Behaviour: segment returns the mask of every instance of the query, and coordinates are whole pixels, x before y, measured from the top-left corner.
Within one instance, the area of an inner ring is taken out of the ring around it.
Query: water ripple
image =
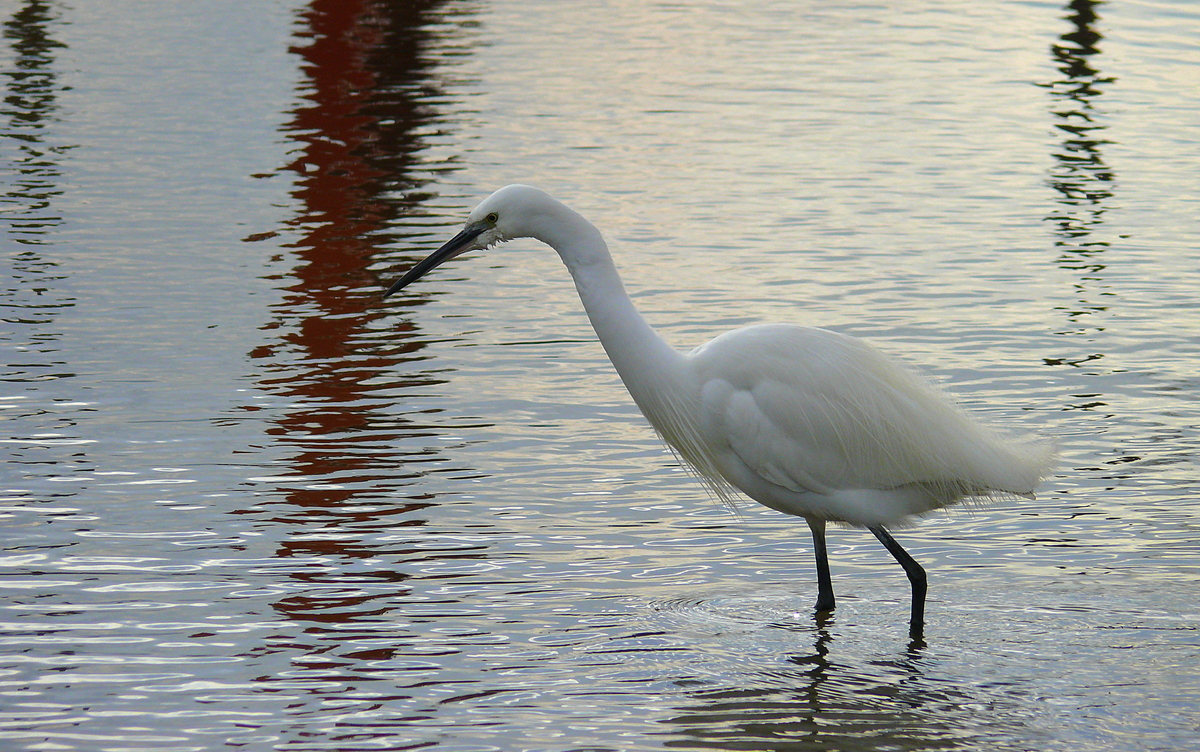
[[[78,4],[16,3],[3,20],[9,53],[0,194],[14,247],[0,275],[3,550],[0,554],[1,748],[17,750],[274,749],[907,749],[1092,752],[1190,749],[1200,694],[1194,458],[1200,420],[1196,341],[1197,113],[1185,52],[1197,47],[1188,3],[913,3],[901,15],[828,2],[696,3],[247,3],[214,34],[229,8],[164,0],[121,15]],[[669,341],[688,348],[730,327],[771,319],[817,324],[861,336],[929,371],[987,418],[1061,438],[1064,468],[1038,496],[936,516],[898,533],[931,574],[926,643],[907,638],[905,577],[863,530],[830,531],[838,611],[815,616],[811,542],[802,522],[747,504],[736,517],[705,496],[648,429],[605,359],[558,259],[527,241],[446,265],[410,294],[381,302],[378,290],[443,239],[482,192],[515,179],[541,183],[601,224],[636,302]]]

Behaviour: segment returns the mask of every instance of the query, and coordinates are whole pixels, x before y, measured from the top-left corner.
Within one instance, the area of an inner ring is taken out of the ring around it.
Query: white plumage
[[[687,356],[701,381],[704,445],[715,448],[719,473],[754,499],[782,512],[860,525],[901,526],[908,517],[951,504],[965,495],[1030,494],[1049,462],[1048,445],[1031,442],[1004,442],[918,376],[903,368],[864,341],[824,329],[776,324],[748,327],[722,335]]]
[[[390,287],[389,296],[451,257],[520,237],[533,237],[554,247],[570,271],[592,326],[635,402],[661,437],[722,500],[731,504],[737,490],[768,507],[806,519],[814,537],[818,577],[818,611],[835,606],[825,547],[825,522],[841,522],[869,528],[905,569],[913,586],[911,631],[919,636],[923,622],[925,573],[886,531],[905,524],[910,518],[967,498],[1002,494],[1029,495],[1053,466],[1053,445],[1045,440],[1005,438],[970,417],[944,394],[864,341],[824,329],[781,324],[751,326],[726,333],[684,355],[669,347],[637,312],[626,293],[600,233],[585,218],[536,188],[514,184],[495,192],[471,213],[463,230]]]

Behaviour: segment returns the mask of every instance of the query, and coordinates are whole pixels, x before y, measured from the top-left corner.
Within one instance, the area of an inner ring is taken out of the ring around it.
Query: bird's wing
[[[716,340],[693,354],[703,379],[702,410],[711,427],[743,463],[769,483],[797,492],[831,493],[844,488],[888,488],[945,477],[938,451],[944,441],[930,429],[958,421],[956,410],[917,377],[902,369],[865,342],[825,330],[797,327],[771,326],[739,331]]]

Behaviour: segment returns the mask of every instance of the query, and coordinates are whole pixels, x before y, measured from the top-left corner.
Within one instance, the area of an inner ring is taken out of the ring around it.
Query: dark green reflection
[[[1051,53],[1062,77],[1046,85],[1053,98],[1054,125],[1061,138],[1052,154],[1054,161],[1048,182],[1058,193],[1056,206],[1046,219],[1055,225],[1057,264],[1078,274],[1076,286],[1077,303],[1068,313],[1068,321],[1078,324],[1106,310],[1109,305],[1102,299],[1110,294],[1103,283],[1104,255],[1111,245],[1101,235],[1107,201],[1113,196],[1115,174],[1104,158],[1103,147],[1111,143],[1105,136],[1106,126],[1097,105],[1105,87],[1114,82],[1114,78],[1102,75],[1095,63],[1103,37],[1097,30],[1099,1],[1093,0],[1072,0],[1065,8],[1071,28],[1051,46]],[[1084,329],[1100,329],[1093,325],[1085,325]]]
[[[14,52],[13,64],[4,71],[7,81],[3,107],[0,112],[3,117],[3,135],[8,143],[5,160],[8,164],[6,184],[0,200],[0,210],[5,216],[9,236],[21,244],[43,244],[47,233],[62,222],[52,207],[53,198],[63,193],[58,185],[61,174],[58,163],[61,153],[71,147],[49,144],[46,131],[58,107],[57,100],[61,88],[54,67],[54,52],[66,46],[52,37],[51,28],[58,18],[48,2],[29,0],[4,23],[3,34]]]

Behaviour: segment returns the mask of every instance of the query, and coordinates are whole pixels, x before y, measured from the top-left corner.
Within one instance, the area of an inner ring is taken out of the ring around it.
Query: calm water
[[[4,221],[2,295],[3,539],[0,614],[0,750],[286,750],[1185,750],[1200,734],[1200,484],[1196,459],[1200,429],[1200,11],[1191,0],[1035,2],[622,2],[337,0],[78,2],[4,0],[0,214]],[[680,348],[742,323],[789,319],[863,335],[933,374],[989,420],[1059,437],[1063,466],[1037,498],[935,516],[898,535],[931,573],[927,645],[907,642],[907,582],[886,553],[863,531],[835,530],[830,541],[839,610],[818,624],[810,542],[803,524],[749,504],[730,516],[674,464],[635,410],[594,339],[556,255],[527,241],[449,265],[394,301],[380,302],[378,290],[448,235],[479,197],[516,180],[541,184],[603,228],[641,309]]]

